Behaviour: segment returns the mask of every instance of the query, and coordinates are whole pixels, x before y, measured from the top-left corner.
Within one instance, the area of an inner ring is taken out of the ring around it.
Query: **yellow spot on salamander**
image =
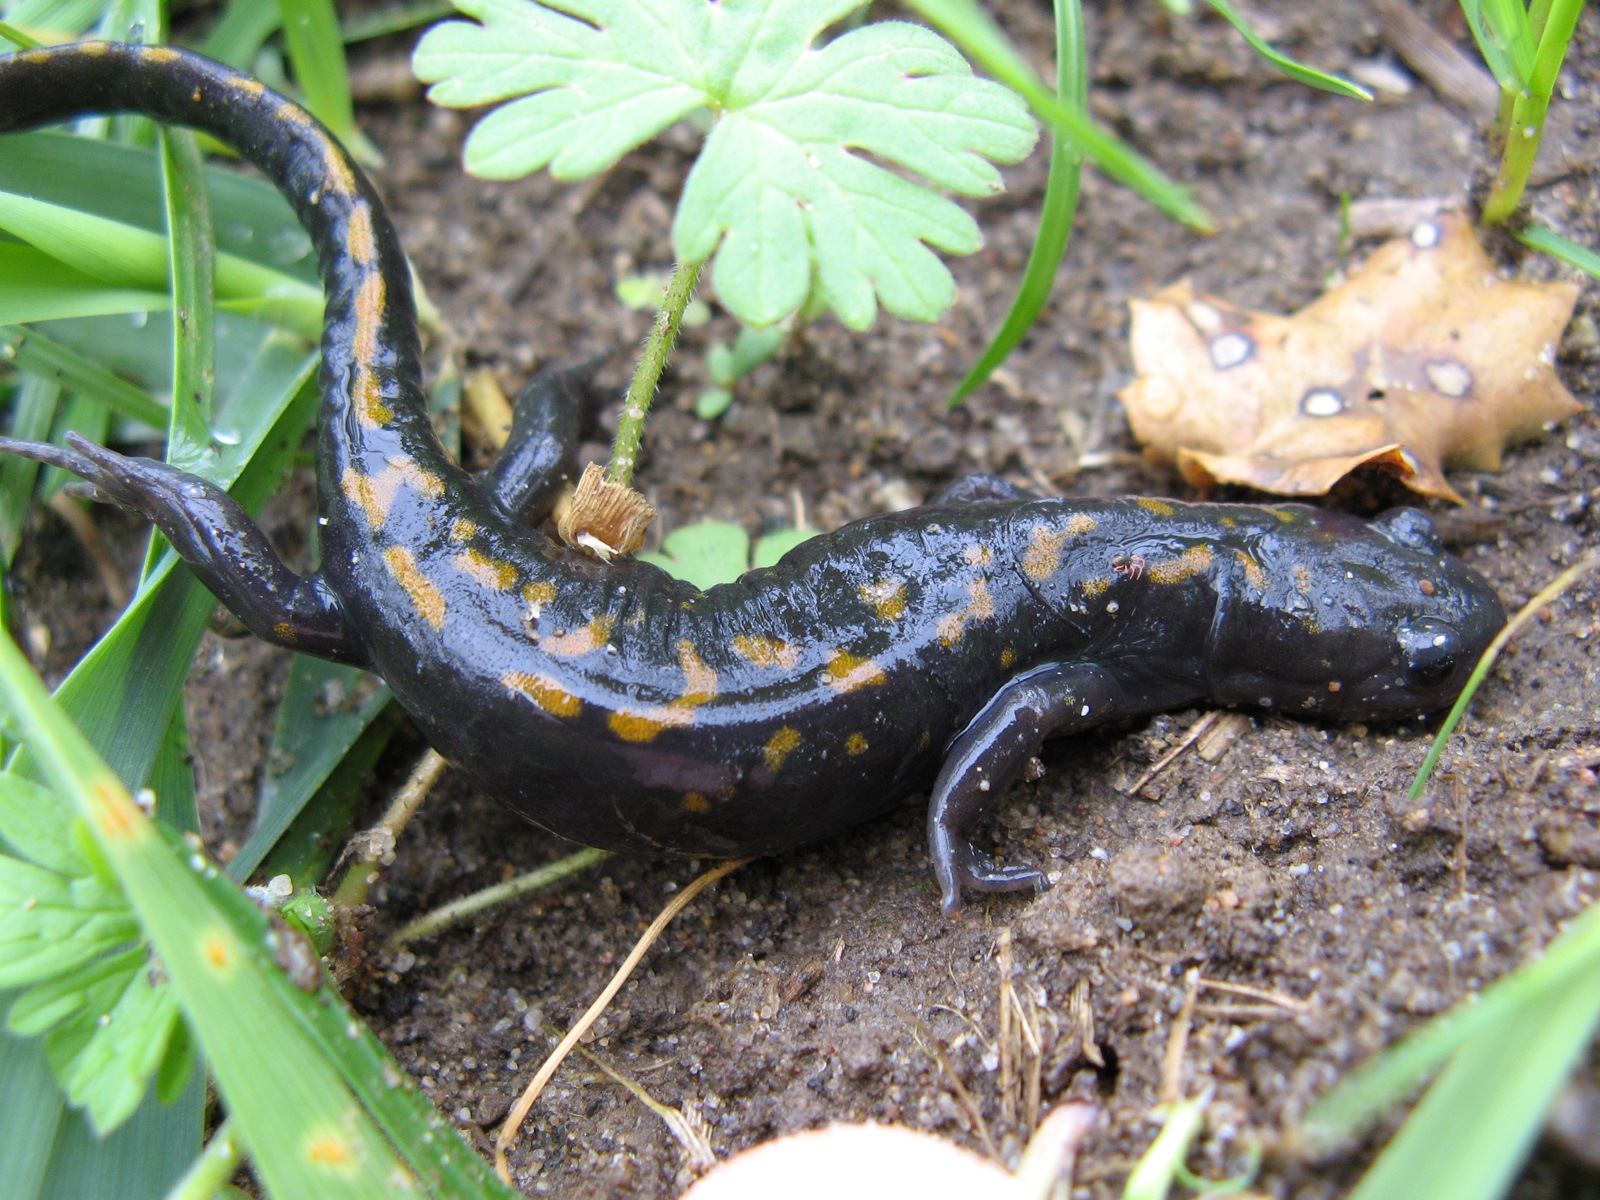
[[[1175,515],[1176,511],[1174,505],[1167,501],[1152,497],[1139,497],[1134,499],[1135,504],[1158,517],[1169,518]]]
[[[351,260],[362,266],[369,266],[374,262],[376,254],[374,229],[371,208],[364,202],[359,202],[352,207],[348,220],[346,244]]]
[[[855,655],[843,649],[837,649],[831,656],[824,672],[825,682],[840,694],[847,694],[868,686],[877,686],[886,683],[886,674],[881,665],[871,659]]]
[[[237,958],[236,949],[232,935],[220,930],[211,930],[203,935],[200,944],[201,955],[206,964],[215,971],[221,973],[230,972],[236,964]]]
[[[851,756],[859,756],[868,750],[869,744],[866,738],[859,732],[850,735],[846,740],[845,747],[847,754]]]
[[[443,482],[439,477],[423,469],[407,456],[397,455],[388,459],[389,465],[375,475],[365,476],[348,467],[341,478],[341,488],[347,498],[363,510],[374,529],[381,529],[385,523],[401,484],[407,484],[426,498],[435,499],[443,494]]]
[[[1233,528],[1237,527],[1237,521],[1233,518],[1229,516],[1224,516],[1219,519],[1220,524],[1227,528]]]
[[[540,643],[541,649],[552,656],[576,657],[588,654],[604,647],[611,635],[615,623],[614,618],[608,615],[602,615],[579,627],[568,632],[555,634],[544,638]]]
[[[985,578],[979,577],[968,582],[969,602],[964,609],[941,618],[937,630],[940,642],[946,646],[953,646],[963,639],[966,625],[972,621],[989,619],[994,616],[994,606]]]
[[[582,704],[579,698],[569,693],[550,677],[522,672],[507,672],[502,677],[502,684],[510,691],[518,692],[526,696],[546,712],[558,717],[575,717],[581,710]]]
[[[678,642],[679,663],[685,677],[684,692],[679,698],[667,704],[635,709],[622,709],[609,714],[608,725],[621,739],[632,742],[649,742],[665,729],[687,727],[694,723],[695,709],[713,699],[718,692],[718,675],[701,660],[691,641],[683,639]]]
[[[288,640],[293,639],[295,632],[293,625],[288,622],[279,622],[274,625],[273,630],[274,634],[281,639]]]
[[[974,566],[988,566],[992,562],[993,556],[989,547],[979,544],[973,544],[964,548],[963,556],[967,564]]]
[[[410,550],[396,545],[384,551],[384,561],[391,574],[406,592],[417,612],[436,630],[443,628],[446,614],[446,601],[438,587],[423,574]]]
[[[166,65],[178,57],[177,51],[168,46],[153,45],[148,47],[143,54],[148,62]],[[86,53],[100,53],[105,48],[103,44],[88,43],[83,48]]]
[[[1286,523],[1293,523],[1296,519],[1296,515],[1294,512],[1280,508],[1269,508],[1268,511],[1281,522]]]
[[[682,798],[682,807],[691,813],[702,814],[710,811],[711,805],[706,796],[698,792],[687,792]]]
[[[1097,525],[1096,519],[1084,513],[1074,513],[1069,517],[1064,526],[1058,529],[1047,525],[1035,525],[1030,530],[1029,541],[1022,558],[1023,571],[1032,581],[1043,581],[1060,570],[1062,563],[1062,548],[1067,539],[1091,532]]]
[[[706,665],[700,658],[692,642],[682,638],[677,645],[680,666],[685,676],[685,691],[677,704],[696,706],[709,702],[718,692],[718,676],[716,671]]]
[[[693,710],[688,708],[676,708],[669,705],[637,710],[622,710],[611,713],[608,717],[608,725],[613,732],[625,741],[638,743],[649,742],[667,728],[686,727],[692,724],[694,717]]]
[[[511,564],[493,558],[475,549],[470,549],[454,557],[454,562],[457,567],[485,588],[496,591],[506,591],[516,583],[517,571]]]
[[[756,635],[735,635],[731,641],[733,650],[756,666],[792,670],[798,665],[800,655],[797,647],[779,639]]]
[[[801,744],[802,738],[799,732],[792,727],[784,726],[774,733],[765,746],[764,753],[765,764],[769,770],[775,773],[780,770],[789,754]]]
[[[1003,668],[1009,668],[1015,663],[1016,657],[1014,650],[1007,648],[1001,652],[1000,663]]]
[[[1181,583],[1211,569],[1214,564],[1214,556],[1210,546],[1195,546],[1174,558],[1148,567],[1147,576],[1152,583],[1167,585]]]
[[[1023,554],[1022,567],[1025,574],[1035,582],[1047,579],[1060,569],[1062,560],[1061,550],[1068,535],[1064,530],[1057,530],[1045,525],[1035,525],[1030,531],[1028,544]]]
[[[522,596],[528,603],[541,605],[553,602],[557,594],[557,590],[554,584],[544,581],[528,583],[522,590]]]
[[[1265,571],[1259,562],[1249,554],[1243,551],[1235,551],[1235,555],[1242,568],[1247,582],[1250,587],[1258,591],[1265,591],[1268,586],[1268,581]]]
[[[1096,599],[1107,591],[1110,585],[1110,579],[1106,577],[1085,580],[1081,586],[1084,596],[1088,599]]]
[[[476,536],[479,528],[475,522],[466,518],[458,518],[452,522],[450,534],[451,540],[462,541],[467,541]]]
[[[919,742],[918,748],[919,752],[927,750],[931,745],[931,731],[925,729],[922,732]]]
[[[353,363],[352,399],[358,420],[370,427],[383,426],[393,419],[393,411],[384,398],[381,385],[373,370],[386,303],[386,287],[382,274],[372,269],[363,277],[355,298],[355,327],[352,339]]]
[[[1312,576],[1310,570],[1305,565],[1298,565],[1293,568],[1292,575],[1296,589],[1304,594],[1309,594],[1312,587]]]
[[[872,584],[862,584],[858,586],[858,593],[863,601],[873,608],[879,618],[886,621],[898,621],[904,614],[906,606],[904,581],[896,578],[885,577]]]

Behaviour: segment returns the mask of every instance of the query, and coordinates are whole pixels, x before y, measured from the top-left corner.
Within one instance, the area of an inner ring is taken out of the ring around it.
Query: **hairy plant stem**
[[[635,468],[645,420],[661,374],[674,344],[685,308],[692,295],[704,261],[678,263],[668,284],[664,298],[644,347],[624,404],[606,475],[608,481],[626,486],[630,484]]]
[[[1503,146],[1501,161],[1481,216],[1483,225],[1504,225],[1517,210],[1538,151],[1550,98],[1585,0],[1550,0],[1542,29],[1536,29],[1538,48],[1526,88],[1516,93],[1504,88],[1496,132]]]

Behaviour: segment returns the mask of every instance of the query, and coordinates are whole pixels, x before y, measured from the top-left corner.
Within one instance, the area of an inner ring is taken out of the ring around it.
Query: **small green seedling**
[[[512,178],[547,166],[561,180],[593,176],[690,113],[710,112],[710,132],[685,184],[672,230],[678,267],[627,401],[608,478],[629,482],[643,417],[700,268],[710,262],[719,302],[745,324],[768,328],[797,312],[815,289],[848,328],[866,329],[881,306],[899,317],[933,321],[954,301],[954,281],[934,250],[966,255],[981,245],[976,223],[962,208],[905,175],[964,196],[986,196],[1002,188],[995,162],[1015,162],[1032,149],[1037,133],[1019,98],[1001,86],[976,78],[955,47],[925,28],[900,21],[866,24],[818,45],[822,33],[862,7],[863,0],[676,0],[566,3],[564,12],[529,0],[457,0],[472,21],[446,21],[424,35],[414,63],[436,103],[460,107],[506,102],[477,125],[465,146],[468,171],[490,178]]]
[[[703,589],[720,583],[733,581],[748,570],[774,565],[789,550],[816,535],[817,531],[808,529],[787,529],[763,536],[753,543],[740,526],[726,522],[706,521],[682,527],[663,539],[661,551],[641,553],[638,557],[661,567],[675,576]]]

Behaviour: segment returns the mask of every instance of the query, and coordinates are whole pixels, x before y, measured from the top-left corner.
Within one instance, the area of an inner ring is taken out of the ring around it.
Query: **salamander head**
[[[1208,681],[1215,701],[1355,719],[1403,719],[1442,709],[1455,699],[1484,649],[1506,620],[1501,603],[1485,579],[1445,551],[1430,519],[1417,509],[1392,509],[1372,522],[1324,510],[1297,509],[1295,519],[1254,537],[1221,587],[1218,613],[1207,650]]]

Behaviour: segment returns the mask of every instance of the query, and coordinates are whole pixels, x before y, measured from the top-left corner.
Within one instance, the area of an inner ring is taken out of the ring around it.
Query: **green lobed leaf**
[[[931,248],[969,254],[981,244],[974,221],[954,203],[863,156],[861,151],[961,195],[982,196],[1001,189],[995,162],[1017,161],[1032,148],[1037,134],[1022,104],[1009,90],[975,77],[956,49],[928,29],[898,21],[866,25],[814,48],[821,31],[861,6],[861,0],[756,0],[587,3],[564,5],[572,15],[526,0],[458,0],[462,10],[483,23],[447,22],[426,34],[414,63],[437,103],[465,107],[522,96],[485,117],[467,141],[468,170],[505,179],[546,166],[564,180],[592,175],[695,109],[709,108],[716,121],[685,186],[673,230],[675,253],[686,262],[714,259],[713,276],[722,305],[749,325],[768,326],[799,310],[817,277],[828,305],[853,329],[869,326],[879,303],[899,317],[934,320],[954,298],[954,282]]]
[[[818,531],[807,529],[785,529],[760,537],[753,546],[742,527],[728,522],[704,521],[680,527],[664,538],[660,552],[643,552],[637,556],[660,567],[676,577],[703,589],[739,578],[748,570],[773,565],[792,548],[816,535]]]

